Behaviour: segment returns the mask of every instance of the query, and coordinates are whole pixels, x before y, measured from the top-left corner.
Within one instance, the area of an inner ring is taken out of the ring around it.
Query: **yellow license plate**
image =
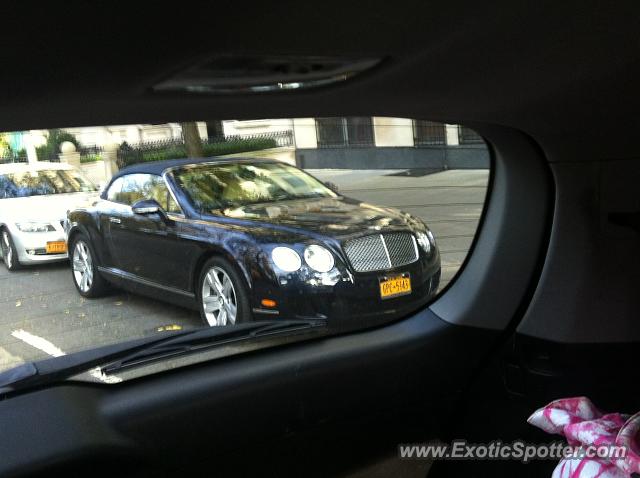
[[[65,242],[63,241],[58,241],[54,242],[47,242],[46,247],[46,253],[49,254],[58,254],[67,252],[67,246]]]
[[[405,276],[400,276],[384,278],[381,278],[379,283],[380,287],[380,294],[382,299],[392,298],[397,296],[406,295],[411,293],[411,282],[408,274]]]

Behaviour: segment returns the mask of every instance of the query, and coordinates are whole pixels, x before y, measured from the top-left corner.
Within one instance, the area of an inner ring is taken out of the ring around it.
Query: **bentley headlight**
[[[432,249],[432,243],[427,233],[421,231],[417,231],[419,232],[416,232],[416,237],[417,241],[420,246],[424,251],[426,254],[430,254]],[[427,230],[429,233],[431,232]]]
[[[334,258],[331,252],[325,248],[319,245],[310,245],[305,249],[304,254],[305,262],[315,271],[323,273],[328,272],[334,268]]]
[[[288,247],[277,247],[272,250],[271,256],[274,263],[277,267],[286,272],[294,272],[301,268],[301,259],[296,251]]]
[[[20,223],[16,223],[16,227],[22,232],[36,233],[37,232],[51,232],[56,230],[50,223],[38,222],[22,222]]]

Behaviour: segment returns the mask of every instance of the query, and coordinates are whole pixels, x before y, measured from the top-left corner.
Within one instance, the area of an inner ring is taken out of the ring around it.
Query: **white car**
[[[64,163],[38,162],[33,164],[16,163],[0,165],[0,250],[7,269],[13,271],[25,265],[68,259],[65,231],[64,227],[67,211],[94,201],[98,198],[98,188],[73,167]]]

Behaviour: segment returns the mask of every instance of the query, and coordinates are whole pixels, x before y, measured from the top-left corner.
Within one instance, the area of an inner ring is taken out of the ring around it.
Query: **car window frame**
[[[155,176],[161,179],[168,191],[169,195],[167,199],[171,198],[178,208],[180,212],[174,212],[166,210],[161,204],[162,209],[167,215],[182,218],[186,217],[183,208],[178,201],[175,194],[166,178],[165,174],[159,175],[154,173],[132,172],[133,173],[124,174],[112,180],[108,187],[106,188],[103,200],[116,204],[127,207],[131,209],[132,205],[125,202],[115,200],[109,198],[109,192],[114,185],[120,180],[122,184],[119,190],[122,190],[126,178],[130,176]],[[142,198],[146,200],[150,198]]]

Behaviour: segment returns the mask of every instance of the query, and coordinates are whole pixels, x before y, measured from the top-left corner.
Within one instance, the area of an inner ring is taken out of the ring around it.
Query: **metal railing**
[[[294,146],[292,130],[280,131],[254,134],[219,136],[210,137],[201,141],[204,156],[211,156],[254,151],[277,147]],[[185,140],[181,137],[171,139],[142,142],[134,144],[122,143],[117,152],[117,161],[120,168],[140,162],[168,159],[175,159],[187,157]]]
[[[97,161],[102,159],[102,154],[104,150],[102,146],[93,145],[87,146],[81,145],[77,150],[80,154],[80,163],[88,163]]]
[[[293,136],[293,132],[289,129],[284,131],[280,131],[263,133],[239,135],[229,135],[222,137],[210,137],[205,142],[210,144],[214,143],[240,141],[256,139],[271,139],[275,141],[277,147],[288,147],[294,145]]]

